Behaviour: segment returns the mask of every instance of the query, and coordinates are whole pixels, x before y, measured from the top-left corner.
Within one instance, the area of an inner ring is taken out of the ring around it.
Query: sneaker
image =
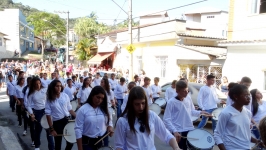
[[[40,150],[40,148],[35,148],[35,150]]]
[[[33,140],[31,146],[34,147],[35,147],[34,141]]]
[[[26,136],[27,133],[26,129],[23,133],[23,136]]]

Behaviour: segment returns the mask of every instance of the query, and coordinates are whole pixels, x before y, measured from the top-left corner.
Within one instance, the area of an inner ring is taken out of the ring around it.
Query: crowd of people
[[[200,109],[195,109],[188,88],[188,80],[184,78],[172,81],[172,86],[167,89],[165,93],[166,105],[162,120],[156,113],[149,109],[159,98],[162,93],[161,88],[159,84],[160,78],[154,77],[154,84],[151,85],[151,79],[145,75],[144,71],[139,75],[134,75],[134,81],[128,82],[125,77],[121,77],[117,80],[116,74],[112,73],[109,78],[107,72],[102,78],[99,72],[83,71],[83,73],[76,75],[74,71],[71,67],[64,70],[66,72],[65,77],[60,74],[61,69],[60,65],[54,65],[54,69],[46,72],[46,70],[33,74],[27,68],[25,73],[23,65],[17,74],[7,74],[7,94],[10,99],[10,107],[13,112],[16,111],[18,118],[19,126],[24,126],[23,135],[26,136],[28,132],[28,124],[30,128],[30,134],[32,141],[31,145],[37,150],[39,150],[41,144],[40,139],[43,128],[40,123],[43,116],[45,115],[49,126],[45,131],[49,150],[61,150],[62,136],[64,127],[67,125],[70,119],[75,119],[75,133],[77,145],[79,150],[95,150],[103,146],[108,146],[109,139],[105,135],[114,136],[114,146],[116,150],[136,149],[147,150],[155,150],[154,135],[169,145],[175,150],[182,149],[187,150],[187,136],[189,132],[195,130],[191,116],[203,117],[197,127],[203,129],[210,117],[212,121],[213,137],[216,143],[221,150],[230,149],[250,149],[250,142],[256,143],[256,146],[262,147],[266,144],[265,131],[266,102],[262,100],[262,95],[258,89],[248,90],[252,82],[249,77],[243,77],[240,83],[228,83],[227,87],[228,93],[228,97],[226,101],[219,99],[214,86],[215,76],[209,74],[206,78],[206,84],[200,88],[197,100]],[[219,116],[213,116],[212,112],[218,108],[218,104],[227,104]],[[12,70],[12,66],[17,62],[5,63],[0,64],[7,70]],[[65,149],[71,150],[74,143],[67,142]],[[72,100],[77,102],[77,109],[73,109],[71,104]],[[101,139],[102,137],[104,142],[95,143]],[[28,63],[24,63],[28,68]],[[256,137],[251,137],[252,133]],[[113,115],[115,110],[116,116]],[[116,121],[115,125],[112,123]]]

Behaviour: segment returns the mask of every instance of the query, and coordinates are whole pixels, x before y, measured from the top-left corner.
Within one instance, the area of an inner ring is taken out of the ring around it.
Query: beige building
[[[133,54],[133,62],[134,74],[139,74],[142,68],[150,78],[159,77],[161,79],[160,83],[163,84],[179,78],[180,76],[187,77],[192,82],[204,82],[203,78],[210,73],[215,73],[220,79],[223,64],[226,57],[226,49],[222,47],[217,47],[217,41],[224,40],[226,39],[222,37],[218,37],[208,36],[204,33],[206,29],[202,29],[187,27],[186,21],[177,19],[171,20],[165,19],[169,16],[164,11],[161,15],[155,14],[153,19],[152,15],[146,16],[140,16],[145,20],[140,20],[141,25],[133,28],[132,34],[133,38],[133,44],[136,48]],[[128,45],[128,30],[124,29],[101,35],[98,36],[98,53],[105,53],[107,57],[102,57],[103,59],[111,59],[112,67],[122,70],[126,70],[129,69],[130,63],[130,55],[126,48]],[[148,19],[152,19],[149,24]],[[160,20],[159,16],[163,17]],[[89,62],[93,63],[91,60]]]
[[[266,35],[265,37],[266,29],[266,2],[263,3],[259,0],[230,0],[229,16],[228,33],[228,40],[218,42],[220,46],[226,46],[228,51],[227,56],[223,69],[223,75],[228,76],[229,80],[235,82],[241,80],[242,76],[247,76],[251,78],[253,82],[252,83],[251,88],[257,88],[261,90],[266,90]]]

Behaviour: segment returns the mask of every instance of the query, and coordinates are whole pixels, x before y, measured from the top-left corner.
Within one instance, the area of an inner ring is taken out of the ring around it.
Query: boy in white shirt
[[[173,80],[171,86],[172,87],[167,88],[165,94],[165,100],[167,101],[173,97],[177,96],[176,95],[176,89],[175,88],[177,80]]]
[[[96,76],[93,80],[93,85],[95,86],[99,86],[101,82],[102,78],[101,80],[100,73],[98,72],[97,71]]]
[[[115,97],[117,101],[117,118],[120,117],[121,113],[122,113],[121,108],[122,103],[123,105],[123,99],[125,95],[127,92],[127,87],[125,85],[125,78],[121,77],[120,80],[120,84],[117,85],[114,91]]]
[[[197,111],[194,106],[192,100],[188,94],[188,86],[186,82],[182,81],[178,81],[176,84],[176,90],[177,96],[172,98],[169,100],[165,110],[163,120],[167,129],[176,137],[179,147],[183,150],[187,150],[187,143],[186,145],[187,139],[185,138],[181,138],[182,135],[182,137],[186,137],[189,131],[193,130],[194,128],[193,123],[191,120],[191,115],[199,117],[201,115],[199,114],[204,114],[209,115],[209,114],[203,111]]]
[[[142,88],[143,88],[146,94],[148,102],[148,105],[151,105],[153,102],[154,101],[152,96],[153,94],[151,87],[149,86],[150,84],[150,80],[152,80],[148,77],[145,77],[144,80],[144,84]]]
[[[158,85],[159,81],[159,77],[155,77],[154,79],[154,83],[151,87],[153,95],[152,96],[152,97],[154,101],[154,102],[160,97],[161,91],[161,87],[162,86]]]

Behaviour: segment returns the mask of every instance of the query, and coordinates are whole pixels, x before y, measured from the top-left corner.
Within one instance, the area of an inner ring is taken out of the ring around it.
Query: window
[[[266,0],[251,0],[251,13],[253,14],[257,14],[266,13]]]
[[[3,41],[1,36],[0,38],[0,46],[3,46],[2,40]]]
[[[30,48],[33,48],[33,43],[31,43],[29,44]]]
[[[20,45],[24,46],[23,45],[25,44],[23,39],[20,39]]]
[[[207,16],[207,18],[214,18],[216,16]]]
[[[168,57],[166,56],[157,56],[156,58],[157,64],[159,71],[159,73],[160,77],[165,78],[166,76],[166,68],[168,60]]]
[[[33,37],[33,32],[30,32],[30,37]]]
[[[25,27],[22,25],[20,25],[20,32],[26,33],[25,32]]]
[[[137,56],[137,66],[138,64],[137,68],[140,73],[141,68],[142,69],[143,69],[142,62],[142,56]]]

